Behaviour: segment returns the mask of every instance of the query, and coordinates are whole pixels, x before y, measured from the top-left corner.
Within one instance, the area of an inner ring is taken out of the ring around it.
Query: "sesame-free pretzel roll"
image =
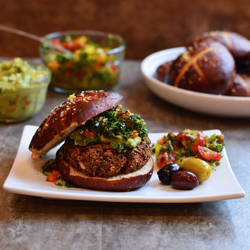
[[[42,157],[51,149],[60,143],[75,129],[79,126],[83,124],[88,120],[101,113],[111,108],[117,104],[122,98],[122,96],[116,93],[109,91],[86,91],[79,94],[70,98],[66,101],[54,109],[51,113],[42,123],[37,130],[33,137],[29,146],[29,149],[32,153],[31,159],[35,160]]]
[[[181,88],[185,89],[204,93],[217,94],[225,94],[232,86],[235,75],[235,63],[234,59],[228,49],[223,45],[215,39],[211,37],[207,37],[206,39],[195,40],[195,41],[187,46],[187,50],[180,55],[172,64],[169,73],[167,81],[170,85]]]

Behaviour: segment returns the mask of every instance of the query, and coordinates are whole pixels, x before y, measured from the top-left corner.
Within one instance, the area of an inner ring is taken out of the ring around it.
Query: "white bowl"
[[[161,98],[173,104],[186,109],[197,112],[205,114],[220,116],[233,117],[250,117],[250,97],[232,97],[219,95],[207,94],[186,90],[174,87],[158,80],[153,76],[158,66],[165,62],[173,60],[177,58],[179,54],[185,51],[185,47],[178,47],[157,52],[150,55],[143,60],[141,64],[141,71],[144,78],[148,87],[157,95]]]

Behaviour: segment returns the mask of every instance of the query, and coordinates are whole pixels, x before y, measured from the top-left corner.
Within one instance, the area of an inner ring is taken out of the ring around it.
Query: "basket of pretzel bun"
[[[246,38],[239,34],[227,31],[211,31],[196,37],[187,43],[185,51],[174,60],[165,62],[156,68],[155,77],[159,80],[176,87],[197,92],[210,94],[232,96],[250,97],[250,41]]]

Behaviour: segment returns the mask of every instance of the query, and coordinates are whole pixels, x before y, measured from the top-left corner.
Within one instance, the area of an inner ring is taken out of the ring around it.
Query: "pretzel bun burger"
[[[76,186],[86,188],[100,190],[125,191],[141,187],[148,182],[152,175],[153,171],[153,161],[151,155],[150,141],[148,137],[148,133],[145,127],[145,122],[140,116],[123,109],[118,103],[123,98],[119,94],[109,91],[104,91],[86,91],[76,95],[72,95],[63,103],[54,109],[38,128],[30,143],[29,149],[32,153],[31,159],[35,160],[42,157],[51,149],[63,141],[65,141],[56,154],[56,158],[51,165],[54,172],[47,177],[47,181],[55,172],[58,173],[56,179],[61,178],[65,181]]]

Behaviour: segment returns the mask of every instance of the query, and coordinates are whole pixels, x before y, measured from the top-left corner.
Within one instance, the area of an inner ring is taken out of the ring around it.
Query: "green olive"
[[[195,158],[189,157],[191,158],[186,158],[178,162],[178,163],[181,167],[184,170],[189,171],[195,174],[197,177],[200,183],[205,181],[210,177],[212,170],[210,166],[207,162],[197,158]]]

